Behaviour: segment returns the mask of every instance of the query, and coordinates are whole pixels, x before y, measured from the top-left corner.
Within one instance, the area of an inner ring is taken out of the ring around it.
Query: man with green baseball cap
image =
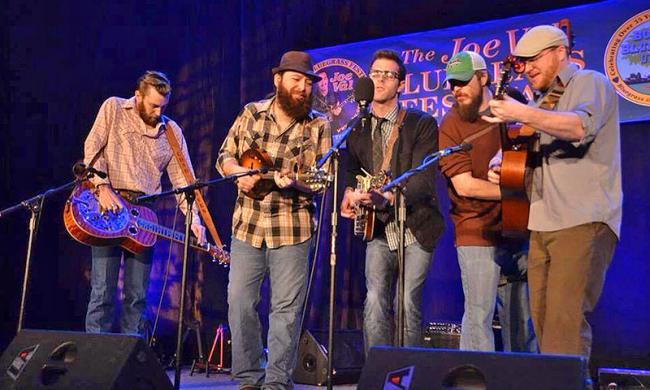
[[[452,154],[441,159],[439,166],[448,181],[448,192],[451,203],[450,215],[455,227],[455,240],[465,301],[460,343],[461,349],[491,351],[495,349],[492,322],[498,295],[499,318],[502,328],[504,349],[509,351],[536,352],[536,342],[531,328],[528,324],[530,317],[525,279],[526,261],[526,241],[506,241],[501,234],[501,192],[499,186],[489,182],[487,177],[489,161],[501,147],[498,125],[491,125],[480,117],[480,113],[487,113],[492,95],[490,88],[490,79],[485,61],[478,53],[463,50],[452,57],[446,68],[448,82],[456,103],[443,119],[440,129],[439,142],[440,149],[464,143],[472,144],[472,150]],[[498,288],[502,274],[512,282]]]
[[[471,79],[477,71],[487,69],[486,63],[482,56],[472,51],[461,51],[452,57],[449,61],[446,68],[446,76],[445,81],[454,80],[463,81],[467,81]]]
[[[562,30],[550,25],[536,26],[526,32],[517,43],[513,53],[524,62],[523,72],[531,85],[540,94],[535,102],[525,106],[511,99],[490,101],[492,117],[484,116],[485,120],[494,123],[512,121],[524,123],[538,131],[541,157],[533,171],[528,228],[531,232],[528,274],[532,317],[541,352],[552,354],[573,354],[589,357],[593,334],[585,316],[596,306],[603,289],[605,274],[620,236],[622,213],[622,199],[618,97],[605,75],[591,70],[581,69],[571,61],[568,39]],[[498,184],[500,168],[497,163],[489,178]]]

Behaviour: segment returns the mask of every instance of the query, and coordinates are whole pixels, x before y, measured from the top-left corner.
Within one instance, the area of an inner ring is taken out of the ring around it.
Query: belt
[[[140,191],[136,191],[121,189],[114,189],[116,193],[120,195],[123,198],[132,203],[139,197],[145,195],[145,193]]]

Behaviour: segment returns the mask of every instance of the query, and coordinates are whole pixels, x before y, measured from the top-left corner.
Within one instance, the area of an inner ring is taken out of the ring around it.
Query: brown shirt
[[[471,141],[473,148],[469,151],[464,151],[452,154],[442,158],[439,164],[441,171],[447,179],[449,196],[451,203],[450,215],[455,227],[455,246],[495,246],[499,242],[501,227],[501,202],[459,196],[451,182],[452,177],[465,172],[471,172],[473,177],[487,180],[488,163],[500,148],[500,136],[498,125],[494,125],[494,131],[489,132]],[[455,107],[445,115],[440,127],[439,144],[440,149],[459,144],[468,137],[482,130],[490,124],[480,119],[472,123],[463,121]]]

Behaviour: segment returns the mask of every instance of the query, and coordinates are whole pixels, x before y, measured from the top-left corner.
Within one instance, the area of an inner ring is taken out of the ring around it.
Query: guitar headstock
[[[506,91],[511,79],[511,71],[513,70],[519,74],[518,70],[520,67],[520,62],[516,57],[512,55],[508,55],[501,64],[500,70],[500,74],[499,79],[496,85],[495,93],[494,94],[496,99],[502,99]]]
[[[217,263],[227,268],[230,263],[231,259],[230,254],[224,247],[219,247],[213,244],[207,243],[205,248],[211,257],[212,262]]]

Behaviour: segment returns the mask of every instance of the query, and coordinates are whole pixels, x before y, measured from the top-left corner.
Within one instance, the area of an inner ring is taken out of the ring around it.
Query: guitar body
[[[369,241],[374,238],[375,218],[375,212],[374,208],[368,207],[360,207],[360,212],[355,216],[354,223],[354,234],[359,237],[364,241]]]
[[[520,128],[502,128],[502,159],[500,184],[502,196],[502,232],[505,237],[526,237],[528,233],[528,222],[530,202],[529,192],[533,169],[537,154],[536,148],[537,136],[534,130],[526,125]]]
[[[133,253],[138,254],[153,246],[159,236],[179,243],[184,243],[185,234],[167,228],[158,224],[157,215],[147,207],[134,205],[121,198],[124,208],[115,213],[108,211],[100,211],[99,203],[92,191],[92,184],[86,184],[75,187],[65,205],[63,215],[64,222],[67,232],[77,241],[88,246],[119,246]],[[224,265],[230,264],[230,255],[224,248],[207,242],[202,244],[197,243],[195,238],[190,238],[190,246],[198,250],[208,253],[214,262]]]
[[[157,238],[155,234],[140,227],[138,218],[157,225],[157,217],[155,213],[146,207],[133,205],[123,200],[125,207],[116,213],[110,212],[100,212],[98,202],[89,187],[78,186],[73,191],[66,203],[64,209],[64,224],[66,229],[73,238],[83,244],[93,246],[119,246],[133,253],[138,254],[151,247],[155,244]]]

